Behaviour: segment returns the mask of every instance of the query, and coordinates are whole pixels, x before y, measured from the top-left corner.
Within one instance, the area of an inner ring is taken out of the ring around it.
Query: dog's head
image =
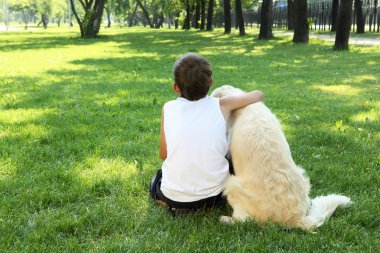
[[[211,97],[215,97],[220,98],[226,96],[239,94],[244,93],[243,91],[230,85],[224,85],[220,87],[215,89],[211,94]]]

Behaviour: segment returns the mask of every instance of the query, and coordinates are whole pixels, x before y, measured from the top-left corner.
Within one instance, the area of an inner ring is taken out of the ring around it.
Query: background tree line
[[[62,0],[1,0],[0,2],[2,7],[0,17],[0,21],[4,21],[6,26],[10,25],[7,22],[12,19],[16,21],[20,21],[24,23],[26,29],[28,28],[28,24],[32,22],[42,26],[46,29],[50,20],[56,23],[60,26],[62,19],[66,17],[66,13],[68,9],[67,1]],[[7,11],[9,16],[11,16],[7,18]]]
[[[278,1],[268,0],[1,0],[7,1],[11,10],[19,13],[26,27],[31,20],[41,23],[46,28],[50,20],[55,20],[59,25],[63,17],[70,21],[68,13],[72,13],[80,29],[81,37],[86,38],[97,37],[103,18],[106,22],[108,27],[114,22],[127,26],[140,25],[148,26],[152,28],[161,28],[165,24],[169,27],[187,29],[212,30],[214,26],[224,26],[224,33],[230,33],[233,26],[238,29],[240,35],[245,35],[245,26],[249,23],[253,24],[254,20],[249,13],[258,13],[258,17],[255,21],[260,24],[259,39],[269,39],[273,37],[272,30],[274,19],[278,13],[279,6],[287,12],[281,16],[286,20],[288,29],[294,31],[293,42],[307,43],[309,39],[309,29],[316,25],[315,12],[315,5],[323,12],[323,17],[327,18],[326,9],[329,8],[328,17],[330,21],[331,30],[336,32],[336,49],[348,49],[348,38],[352,20],[352,13],[354,9],[354,20],[357,25],[357,32],[364,32],[363,0],[282,0]],[[371,15],[372,24],[376,23],[378,0],[372,0],[375,7]],[[322,23],[323,18],[317,20]]]

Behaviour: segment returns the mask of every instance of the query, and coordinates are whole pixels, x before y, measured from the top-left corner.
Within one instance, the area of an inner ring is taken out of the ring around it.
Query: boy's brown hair
[[[195,53],[187,53],[177,58],[173,68],[174,79],[181,92],[181,96],[191,101],[198,100],[206,96],[208,92],[211,85],[212,69],[210,63],[206,59],[199,55]]]

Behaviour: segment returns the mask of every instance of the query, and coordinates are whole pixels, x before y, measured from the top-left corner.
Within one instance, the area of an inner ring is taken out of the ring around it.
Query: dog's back
[[[273,221],[293,223],[300,217],[306,215],[310,204],[308,196],[310,185],[308,179],[303,175],[304,170],[296,166],[291,156],[290,149],[276,117],[263,103],[256,103],[235,111],[231,118],[232,122],[231,135],[231,144],[230,149],[236,176],[242,179],[243,189],[252,196],[245,199],[245,209],[253,216],[257,219],[263,221],[269,219]],[[232,186],[232,177],[226,188],[226,193],[230,192],[227,187]],[[252,202],[253,199],[257,200]]]
[[[309,179],[304,174],[304,170],[296,165],[292,158],[290,149],[276,117],[263,103],[256,103],[235,111],[228,120],[230,150],[235,170],[235,176],[230,176],[227,180],[224,193],[233,208],[232,217],[222,215],[221,220],[227,222],[241,221],[252,218],[261,223],[269,220],[292,227],[299,227],[305,229],[311,229],[321,225],[326,219],[330,217],[338,206],[346,206],[350,204],[350,199],[345,196],[332,194],[327,196],[320,196],[310,201],[308,196],[310,189]],[[225,85],[213,91],[212,96],[219,97],[243,93],[240,89]]]

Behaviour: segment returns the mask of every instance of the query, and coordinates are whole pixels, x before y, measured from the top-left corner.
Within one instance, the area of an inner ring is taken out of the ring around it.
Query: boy
[[[214,98],[206,96],[213,82],[211,65],[206,59],[195,53],[186,53],[177,59],[173,67],[174,79],[173,89],[180,96],[177,100],[166,102],[162,109],[160,143],[160,156],[164,161],[162,166],[151,183],[150,189],[151,195],[159,204],[169,207],[173,214],[186,213],[204,207],[211,207],[223,201],[222,194],[225,180],[229,174],[229,164],[226,158],[228,147],[226,132],[226,121],[231,111],[262,100],[264,96],[261,91],[253,91],[248,93],[220,98]]]

